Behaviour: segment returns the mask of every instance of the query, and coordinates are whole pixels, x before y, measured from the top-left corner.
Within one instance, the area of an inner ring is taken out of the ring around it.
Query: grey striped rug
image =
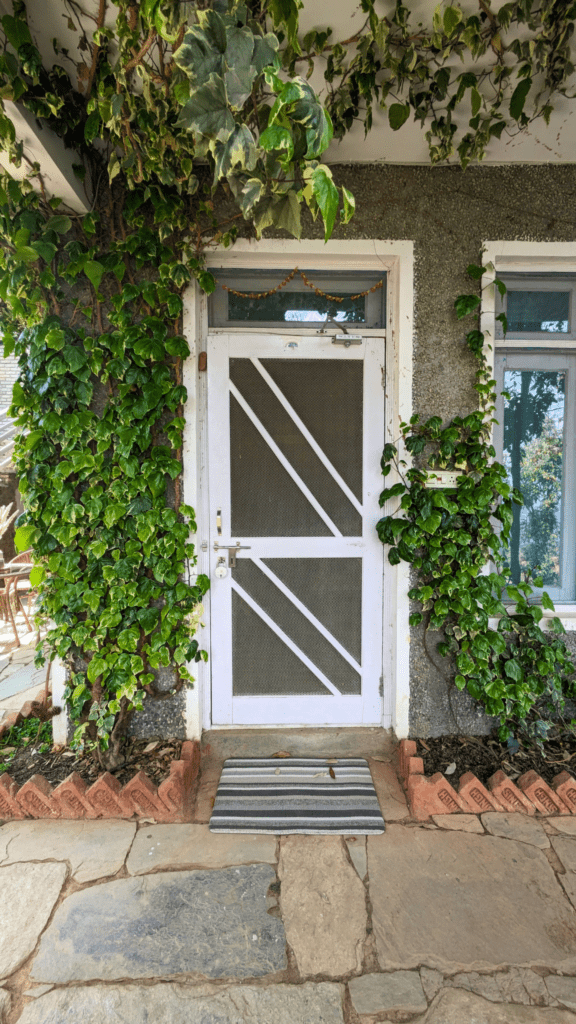
[[[209,826],[212,832],[295,834],[368,834],[384,832],[385,826],[367,762],[363,759],[345,758],[328,760],[319,758],[232,758],[225,761]]]

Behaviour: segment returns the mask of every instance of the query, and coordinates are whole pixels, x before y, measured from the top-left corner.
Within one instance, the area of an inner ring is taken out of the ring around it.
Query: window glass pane
[[[342,292],[337,293],[340,302],[318,296],[308,289],[295,292],[279,292],[262,299],[252,299],[246,296],[228,295],[228,315],[230,320],[261,322],[277,321],[289,323],[314,323],[324,320],[329,316],[339,323],[366,323],[365,298],[354,299]]]
[[[282,324],[293,327],[322,325],[329,318],[337,323],[362,325],[372,328],[384,327],[385,321],[385,308],[386,274],[381,272],[318,271],[294,272],[290,270],[250,271],[240,269],[232,271],[215,270],[216,288],[209,301],[209,318],[211,326],[241,326],[250,323],[260,326]]]
[[[513,582],[518,582],[526,568],[538,569],[545,586],[561,586],[562,470],[563,466],[565,393],[566,373],[561,371],[521,370],[504,370],[504,389],[510,396],[505,402],[504,425],[504,461],[511,484],[523,493],[524,506],[515,505],[509,553],[509,568]]]
[[[507,316],[509,332],[557,333],[564,334],[570,332],[569,313],[569,305],[570,293],[566,291],[529,291],[509,290],[507,294]]]

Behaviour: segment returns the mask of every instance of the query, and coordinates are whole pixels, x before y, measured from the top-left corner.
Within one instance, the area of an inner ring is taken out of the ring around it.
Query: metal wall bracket
[[[332,344],[337,345],[342,345],[345,347],[349,347],[352,345],[360,345],[364,338],[360,335],[340,334],[334,336],[332,339]]]

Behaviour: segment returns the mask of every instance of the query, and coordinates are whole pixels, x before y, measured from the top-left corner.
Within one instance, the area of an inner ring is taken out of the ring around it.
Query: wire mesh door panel
[[[330,340],[310,338],[291,348],[280,339],[220,334],[211,339],[209,354],[209,405],[210,497],[215,561],[220,558],[220,572],[212,578],[213,724],[376,724],[380,718],[382,550],[374,534],[379,461],[383,431],[383,340],[372,338],[354,350],[338,351]],[[364,428],[367,423],[375,429],[376,439]]]

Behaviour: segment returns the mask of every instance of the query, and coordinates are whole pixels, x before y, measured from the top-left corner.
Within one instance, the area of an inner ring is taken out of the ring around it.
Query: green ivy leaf
[[[481,303],[480,296],[476,295],[461,295],[456,299],[454,304],[458,319],[461,319],[475,311]]]
[[[97,261],[89,260],[85,262],[83,270],[96,291],[98,291],[102,278],[105,272],[103,264]]]
[[[312,192],[324,221],[325,229],[325,242],[331,237],[338,209],[339,201],[338,190],[334,184],[330,170],[324,165],[320,165],[312,172]]]
[[[516,682],[520,682],[523,677],[522,669],[519,663],[514,659],[509,659],[504,664],[504,671],[507,677]]]
[[[351,219],[355,211],[355,199],[352,193],[344,186],[342,186],[343,209],[341,211],[341,219],[344,224],[347,224]]]
[[[69,216],[63,215],[56,215],[48,219],[45,225],[45,231],[53,231],[59,234],[66,234],[72,229],[72,222]]]
[[[29,549],[36,530],[35,526],[31,524],[27,524],[19,527],[16,529],[14,537],[14,543],[17,551],[21,552],[26,551]]]
[[[225,143],[234,130],[234,119],[228,107],[228,102],[223,79],[212,73],[207,82],[191,92],[191,96],[182,109],[176,127],[181,127],[212,139],[216,139]]]
[[[526,99],[532,85],[532,78],[526,78],[517,85],[512,95],[509,109],[511,117],[517,121],[521,119]]]
[[[410,112],[410,104],[404,104],[394,103],[389,107],[388,114],[390,127],[395,131],[399,130],[408,119]]]

